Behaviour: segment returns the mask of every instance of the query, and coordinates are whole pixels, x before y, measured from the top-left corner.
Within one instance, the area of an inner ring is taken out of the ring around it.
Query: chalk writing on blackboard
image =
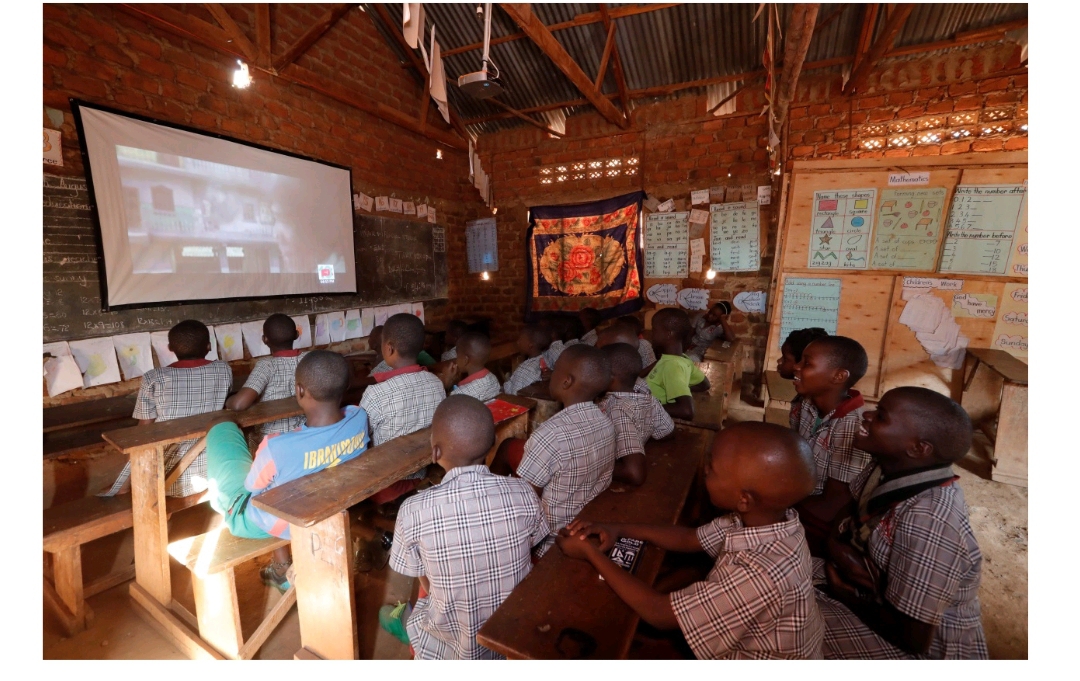
[[[682,278],[688,276],[688,245],[689,233],[688,212],[676,212],[674,213],[655,213],[647,216],[645,231],[645,277],[650,278]]]
[[[950,211],[948,226],[939,272],[984,274],[1006,274],[1016,233],[1021,223],[1026,224],[1025,186],[1017,185],[961,185],[956,188]]]
[[[781,308],[781,320],[778,346],[782,344],[791,331],[811,327],[819,327],[824,329],[831,335],[835,335],[837,331],[841,290],[841,279],[805,278],[786,278],[784,284]]]
[[[877,189],[871,188],[814,192],[808,262],[809,268],[854,269],[867,269],[869,264],[870,235],[872,231]]]

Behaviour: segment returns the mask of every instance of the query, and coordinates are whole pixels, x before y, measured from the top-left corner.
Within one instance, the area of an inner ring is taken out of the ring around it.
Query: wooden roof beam
[[[678,6],[684,3],[657,3],[641,5],[617,7],[609,10],[609,16],[614,19],[652,12]],[[548,30],[552,32],[574,27],[588,25],[602,21],[599,11],[576,15],[572,20],[548,26]],[[456,54],[483,49],[483,43],[479,42],[442,51],[444,58]],[[518,32],[509,35],[491,38],[490,45],[495,45],[527,38],[525,32]]]
[[[283,53],[274,59],[272,67],[274,71],[280,71],[290,65],[303,54],[341,19],[356,3],[343,3],[334,5],[328,10]]]
[[[513,116],[525,121],[551,135],[561,138],[564,134],[560,133],[518,110],[513,108],[494,98],[490,98],[485,100],[496,105],[505,110]]]
[[[873,41],[874,30],[876,26],[880,5],[877,3],[869,3],[865,5],[862,23],[856,45],[855,58],[853,68],[857,68],[863,60],[868,52]]]
[[[591,80],[533,12],[527,3],[500,3],[500,6],[534,43],[597,109],[604,118],[614,125],[624,128],[628,125],[627,119],[593,84]]]
[[[204,6],[243,54],[251,64],[257,63],[258,52],[255,47],[228,13],[221,3],[204,3]]]
[[[608,29],[604,48],[594,85],[598,90],[602,89],[603,84],[614,44],[614,37],[615,27],[613,23]]]
[[[800,3],[794,5],[788,21],[784,37],[783,67],[777,92],[776,104],[773,113],[778,131],[782,128],[789,106],[795,95],[799,79],[813,34],[817,16],[821,5],[814,3]]]
[[[617,89],[622,107],[624,115],[629,122],[630,115],[629,98],[627,92],[627,86],[619,52],[617,45],[613,46],[613,72],[615,77]],[[598,6],[604,28],[611,33],[611,38],[614,39],[615,24],[611,18],[606,4],[602,3]],[[598,90],[602,86],[602,82],[597,87]]]
[[[860,91],[876,65],[890,50],[915,6],[913,3],[901,3],[895,5],[893,10],[889,14],[884,28],[881,34],[871,47],[866,56],[853,70],[851,77],[844,87],[842,92],[849,94]]]
[[[255,5],[256,17],[256,44],[258,51],[258,57],[257,64],[263,68],[267,68],[271,66],[271,40],[270,7],[268,3],[260,3]]]

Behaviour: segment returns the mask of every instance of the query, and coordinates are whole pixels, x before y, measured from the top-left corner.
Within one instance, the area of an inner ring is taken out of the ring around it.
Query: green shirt
[[[674,402],[678,397],[691,395],[690,386],[699,384],[705,379],[705,375],[696,364],[684,355],[679,356],[663,354],[648,375],[646,379],[652,394],[661,404],[668,404]]]
[[[417,358],[417,363],[422,366],[431,366],[437,363],[436,361],[430,354],[423,350],[421,350]]]

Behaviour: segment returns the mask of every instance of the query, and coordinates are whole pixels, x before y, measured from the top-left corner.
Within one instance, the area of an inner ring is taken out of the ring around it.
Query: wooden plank
[[[135,567],[133,562],[129,567],[119,570],[110,573],[104,577],[84,586],[84,597],[89,598],[134,578],[135,574]]]
[[[72,622],[74,629],[69,634],[82,629],[86,626],[84,590],[82,578],[81,559],[81,549],[78,545],[67,547],[53,554],[53,584],[56,595],[73,617]]]
[[[594,81],[594,85],[598,90],[602,90],[602,88],[614,44],[615,30],[615,24],[611,23],[607,30],[605,44],[600,63],[598,67],[597,75]]]
[[[371,449],[360,456],[333,467],[293,481],[252,498],[251,504],[296,526],[309,527],[345,508],[355,505],[389,485],[423,468],[431,461],[429,428],[399,437]]]
[[[238,659],[253,659],[254,656],[296,603],[296,586],[291,586],[281,597],[250,637],[241,648],[238,655]]]
[[[966,351],[996,371],[1009,382],[1021,385],[1027,385],[1028,379],[1028,365],[1004,351],[994,349],[978,348],[970,348]]]
[[[180,622],[175,615],[157,601],[136,582],[129,586],[129,592],[135,605],[134,610],[148,623],[181,651],[191,659],[222,660],[223,656],[203,641]]]
[[[705,360],[697,364],[709,381],[710,387],[708,391],[692,393],[695,412],[693,421],[674,419],[676,424],[715,431],[720,430],[726,417],[726,408],[733,381],[733,364],[709,360]]]
[[[163,607],[172,600],[169,560],[167,551],[168,537],[162,447],[145,447],[131,452],[130,478],[132,490],[133,526],[137,586]]]
[[[628,121],[618,109],[594,86],[587,75],[533,12],[527,3],[500,3],[500,6],[533,42],[578,89],[609,122],[622,128],[627,127]]]
[[[606,4],[600,3],[598,7],[604,29],[608,31],[613,47],[613,62],[612,67],[618,95],[622,106],[622,110],[628,125],[630,118],[630,100],[621,57],[618,47],[614,44],[615,24],[611,18],[609,10]],[[598,92],[602,92],[602,72],[595,87]]]
[[[1016,485],[1027,486],[1028,468],[1028,388],[1026,384],[1006,382],[1003,388],[994,447],[995,464],[992,473],[993,480]]]
[[[258,51],[258,65],[264,68],[268,67],[272,64],[271,55],[271,40],[270,7],[269,3],[255,3],[256,23],[256,44]]]
[[[813,35],[820,4],[814,3],[797,3],[793,5],[784,36],[784,46],[783,65],[776,97],[776,104],[773,113],[778,131],[782,128],[790,104],[795,94],[798,82]]]
[[[321,660],[322,658],[308,649],[301,647],[294,655],[293,660]]]
[[[63,429],[43,434],[43,460],[76,456],[110,448],[108,444],[102,438],[103,433],[117,429],[138,426],[138,420],[129,417],[127,418],[100,422],[71,429]]]
[[[915,6],[913,3],[897,3],[892,7],[883,30],[866,55],[853,71],[850,80],[844,85],[843,92],[849,94],[862,91],[867,79],[877,64],[893,46],[896,38],[900,33]]]
[[[80,545],[131,527],[133,522],[131,496],[124,495],[115,497],[89,497],[50,508],[43,511],[43,550],[57,552],[67,547]]]
[[[1012,168],[1029,163],[1027,151],[971,153],[942,156],[933,156],[904,159],[904,170],[911,172],[928,168],[952,168],[957,170],[975,168]],[[866,158],[835,160],[801,160],[793,162],[793,172],[832,173],[839,171],[848,171],[896,168],[896,158]]]
[[[272,61],[274,71],[280,71],[291,64],[303,54],[341,19],[355,4],[349,3],[334,4],[289,47]]]
[[[46,608],[56,616],[68,636],[72,636],[85,629],[85,619],[73,613],[58,594],[48,579],[43,577],[43,597]]]
[[[484,101],[493,104],[507,111],[516,117],[553,136],[560,138],[565,135],[559,132],[513,108],[506,104],[494,98],[489,98]]]
[[[220,411],[207,413],[141,426],[110,431],[102,435],[104,439],[121,451],[130,454],[139,449],[152,445],[165,445],[205,435],[213,422],[221,416]],[[294,397],[256,403],[248,410],[237,412],[231,412],[240,428],[246,428],[282,418],[302,415],[303,411]]]
[[[764,372],[770,398],[781,402],[790,403],[794,400],[797,394],[792,381],[784,378],[776,371],[769,370]]]
[[[254,63],[258,61],[258,51],[230,15],[221,3],[203,3],[204,6],[228,35],[230,39],[241,51],[246,57],[249,62]]]
[[[204,436],[188,450],[168,475],[165,482],[165,488],[169,489],[182,474],[201,453],[205,450],[206,444],[206,437]]]
[[[136,394],[107,398],[43,409],[43,434],[87,425],[130,418],[135,406]]]
[[[597,645],[591,659],[614,659],[626,656],[638,621],[637,615],[602,581],[589,563],[568,558],[556,547],[552,547],[480,630],[476,639],[484,646],[511,658],[540,659],[562,659],[556,643],[565,629],[576,629],[592,637]],[[635,490],[614,486],[601,494],[583,509],[579,517],[597,521],[661,524],[673,524],[678,520],[711,436],[702,430],[679,428],[673,440],[647,443],[646,448],[648,474],[644,484]],[[634,574],[650,584],[655,580],[664,552],[649,544]]]
[[[289,545],[289,540],[273,537],[257,539],[236,538],[224,525],[214,530],[173,542],[168,545],[168,553],[179,562],[189,568],[195,575],[200,577],[231,569],[243,562],[257,558],[279,548]]]
[[[237,660],[243,642],[234,570],[230,568],[221,572],[193,577],[193,590],[199,634],[201,638],[225,657]]]
[[[302,649],[322,659],[355,659],[360,655],[355,612],[356,605],[353,578],[353,558],[348,513],[343,510],[310,527],[292,524],[293,559],[297,588],[296,597],[300,628]]]
[[[855,61],[853,63],[853,69],[858,67],[865,58],[871,46],[878,18],[880,3],[867,3],[864,7],[863,18],[858,39],[856,45]]]

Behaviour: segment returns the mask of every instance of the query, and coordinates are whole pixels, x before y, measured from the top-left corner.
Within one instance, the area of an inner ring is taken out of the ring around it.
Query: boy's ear
[[[748,490],[741,490],[739,494],[736,511],[740,513],[746,513],[753,507],[755,500],[752,493]]]
[[[267,337],[264,333],[261,337],[261,340],[264,345],[268,346],[268,341]]]
[[[306,390],[303,385],[298,382],[295,385],[295,396],[298,401],[304,397],[306,393]]]
[[[907,449],[907,454],[910,458],[921,459],[929,459],[934,457],[935,453],[934,445],[928,441],[924,440],[915,440]]]
[[[850,377],[850,371],[846,369],[835,369],[832,381],[836,383],[846,384]]]
[[[432,463],[437,464],[443,456],[443,454],[440,446],[436,444],[432,444]]]

